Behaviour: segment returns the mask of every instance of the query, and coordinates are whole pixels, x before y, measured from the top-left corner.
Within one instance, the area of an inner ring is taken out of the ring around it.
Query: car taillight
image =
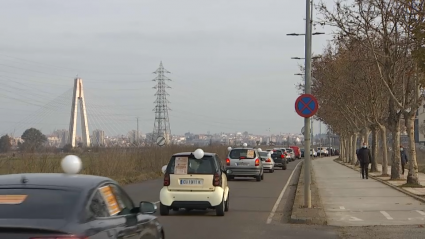
[[[255,166],[259,166],[260,162],[259,158],[258,160],[257,158],[255,161]]]
[[[269,158],[265,161],[267,162],[271,162],[271,159]]]
[[[29,239],[88,239],[88,237],[82,237],[69,235],[67,236],[53,236],[37,237],[32,237]]]
[[[169,186],[170,184],[170,175],[169,174],[165,174],[164,177],[163,187],[164,186]]]
[[[226,160],[226,165],[229,166],[230,166],[230,159],[228,157]]]
[[[279,156],[283,159],[285,156],[286,155],[282,154]]]
[[[217,173],[214,174],[213,182],[213,186],[222,186],[221,175]]]

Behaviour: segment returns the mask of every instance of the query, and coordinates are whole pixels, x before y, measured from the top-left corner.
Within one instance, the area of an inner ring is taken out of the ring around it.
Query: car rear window
[[[216,173],[216,168],[213,156],[205,156],[201,159],[197,159],[193,156],[173,156],[170,161],[167,168],[167,172],[170,174],[212,174]]]
[[[286,149],[286,151],[290,153],[294,151],[291,149]]]
[[[273,154],[280,155],[283,153],[281,150],[275,150],[274,149]]]
[[[270,152],[259,152],[259,155],[262,157],[267,157],[269,153]]]
[[[235,159],[239,159],[241,157],[245,157],[247,159],[252,159],[256,158],[256,154],[254,149],[232,149],[230,153],[230,158]]]
[[[81,193],[75,191],[48,189],[27,189],[17,188],[15,189],[0,189],[0,219],[63,219],[67,218],[75,212],[75,206]]]

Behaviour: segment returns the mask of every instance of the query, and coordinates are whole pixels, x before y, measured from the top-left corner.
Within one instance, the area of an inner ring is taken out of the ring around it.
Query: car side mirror
[[[142,201],[141,203],[140,201],[140,204],[139,208],[141,213],[144,214],[154,214],[156,212],[157,208],[156,204],[152,203],[153,202]]]
[[[167,167],[167,165],[164,165],[161,170],[163,174],[165,174]]]

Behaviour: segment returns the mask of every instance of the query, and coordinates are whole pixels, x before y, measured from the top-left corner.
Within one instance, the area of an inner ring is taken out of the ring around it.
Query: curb
[[[292,207],[291,215],[289,219],[289,223],[292,224],[297,224],[318,225],[327,225],[327,220],[326,216],[322,217],[298,217],[293,213],[293,209],[294,205]],[[304,168],[304,162],[303,162],[301,167],[300,168],[300,172],[298,176],[297,188],[296,188],[294,204],[296,203],[295,201],[297,196],[297,192],[299,189],[302,190],[300,183],[300,178]],[[320,201],[319,204],[320,207],[316,208],[312,208],[312,209],[321,210],[326,215],[324,211],[323,207],[321,204],[321,199],[319,194]],[[315,175],[313,168],[311,168],[311,174],[312,180]]]
[[[369,175],[369,177],[388,186],[401,192],[409,196],[414,198],[419,201],[423,203],[425,203],[425,198],[420,197],[408,191],[398,187],[390,183],[386,182],[386,181],[374,176]],[[340,163],[337,159],[333,160],[333,161],[353,170],[357,171],[359,170],[350,167],[341,162]]]

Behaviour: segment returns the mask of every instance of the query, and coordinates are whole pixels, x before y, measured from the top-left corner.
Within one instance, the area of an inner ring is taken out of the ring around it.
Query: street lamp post
[[[311,53],[312,49],[312,35],[319,35],[324,33],[315,32],[314,34],[312,31],[312,8],[313,4],[312,0],[306,0],[306,23],[305,34],[301,34],[291,33],[286,35],[291,36],[296,36],[305,35],[305,70],[304,77],[305,82],[304,93],[307,94],[311,94],[311,63],[312,57]],[[310,155],[311,147],[311,141],[313,137],[310,135],[311,129],[311,117],[304,119],[304,126],[305,150],[304,181],[304,206],[311,209],[311,174],[310,176],[311,168],[311,159]]]

